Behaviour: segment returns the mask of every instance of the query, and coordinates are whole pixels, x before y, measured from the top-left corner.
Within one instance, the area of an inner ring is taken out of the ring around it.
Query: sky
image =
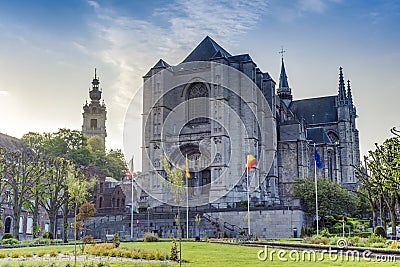
[[[76,0],[62,1],[44,0],[28,1],[18,0],[12,1],[0,0],[0,132],[19,138],[28,131],[43,132],[54,132],[61,128],[81,130],[83,105],[89,97],[88,93],[96,67],[107,108],[107,149],[123,149],[123,129],[125,114],[131,100],[142,86],[142,77],[161,57],[172,66],[180,63],[205,36],[209,36],[232,54],[248,53],[262,71],[267,72],[278,82],[281,58],[279,51],[284,48],[285,67],[294,99],[308,98],[336,94],[338,89],[338,69],[342,65],[346,81],[350,80],[358,115],[357,126],[360,132],[361,156],[392,135],[389,130],[395,126],[400,128],[399,113],[400,86],[398,80],[400,72],[400,1],[317,0],[219,1],[177,0],[173,1]],[[140,154],[140,144],[133,152]],[[139,169],[141,164],[136,162]]]

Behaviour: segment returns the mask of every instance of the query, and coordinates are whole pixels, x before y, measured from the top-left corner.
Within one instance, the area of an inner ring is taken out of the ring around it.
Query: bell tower
[[[107,135],[105,123],[106,123],[106,116],[107,112],[104,100],[100,103],[102,91],[99,87],[100,82],[97,76],[96,67],[95,69],[94,78],[92,81],[92,87],[89,92],[90,99],[90,103],[88,105],[87,100],[83,108],[84,112],[83,113],[83,120],[82,131],[83,135],[87,137],[98,136],[102,139],[105,145],[105,139]]]

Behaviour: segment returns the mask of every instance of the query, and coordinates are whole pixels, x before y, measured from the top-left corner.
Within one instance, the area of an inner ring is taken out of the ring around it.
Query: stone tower
[[[100,104],[101,96],[102,92],[99,87],[100,82],[95,69],[95,73],[94,78],[92,81],[92,87],[89,92],[90,99],[91,99],[88,105],[87,101],[83,107],[84,112],[83,113],[83,120],[82,131],[83,135],[87,137],[98,136],[102,139],[105,145],[105,139],[107,135],[105,123],[106,123],[106,113],[107,113],[105,104],[104,100]]]

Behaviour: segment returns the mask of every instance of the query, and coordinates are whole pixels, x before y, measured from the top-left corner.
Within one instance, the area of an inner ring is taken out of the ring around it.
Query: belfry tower
[[[87,137],[98,136],[102,139],[105,145],[105,139],[107,135],[105,123],[106,123],[106,113],[107,113],[105,104],[104,100],[100,104],[101,96],[102,92],[99,87],[99,80],[97,76],[96,69],[95,70],[94,78],[92,82],[92,87],[89,92],[90,99],[91,99],[88,105],[87,100],[83,108],[84,112],[83,113],[83,120],[82,131],[83,135]]]

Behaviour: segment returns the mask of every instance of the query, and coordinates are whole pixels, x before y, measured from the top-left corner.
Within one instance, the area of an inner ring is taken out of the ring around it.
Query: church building
[[[173,67],[161,59],[149,71],[144,77],[143,96],[143,119],[142,176],[138,180],[150,197],[151,207],[171,202],[171,197],[166,196],[167,190],[159,180],[160,175],[166,177],[162,162],[163,157],[167,157],[172,165],[185,168],[185,158],[188,158],[190,177],[187,182],[189,186],[188,198],[192,206],[208,203],[218,203],[218,207],[235,207],[240,201],[247,201],[247,187],[251,188],[250,201],[253,207],[258,204],[268,206],[299,206],[298,202],[291,197],[294,180],[299,177],[325,177],[350,189],[354,187],[356,180],[352,166],[359,164],[359,133],[356,127],[357,112],[354,106],[350,81],[345,82],[343,68],[339,67],[337,92],[332,90],[336,85],[326,85],[327,96],[305,99],[294,99],[295,92],[301,88],[292,89],[289,83],[282,52],[281,70],[278,84],[267,71],[262,71],[248,54],[232,55],[208,36],[179,64]],[[90,129],[101,129],[103,121],[96,121],[88,112],[88,120],[84,124],[84,131],[88,135]],[[244,169],[247,154],[254,155],[258,164],[250,170],[251,182],[245,177],[250,175]],[[100,94],[97,90],[98,83],[95,77],[91,94],[92,102],[98,101]],[[314,148],[320,156],[322,165],[314,172]],[[105,112],[105,107],[96,106],[98,112]],[[94,105],[90,104],[86,110],[93,110]],[[221,179],[225,174],[227,178]]]

